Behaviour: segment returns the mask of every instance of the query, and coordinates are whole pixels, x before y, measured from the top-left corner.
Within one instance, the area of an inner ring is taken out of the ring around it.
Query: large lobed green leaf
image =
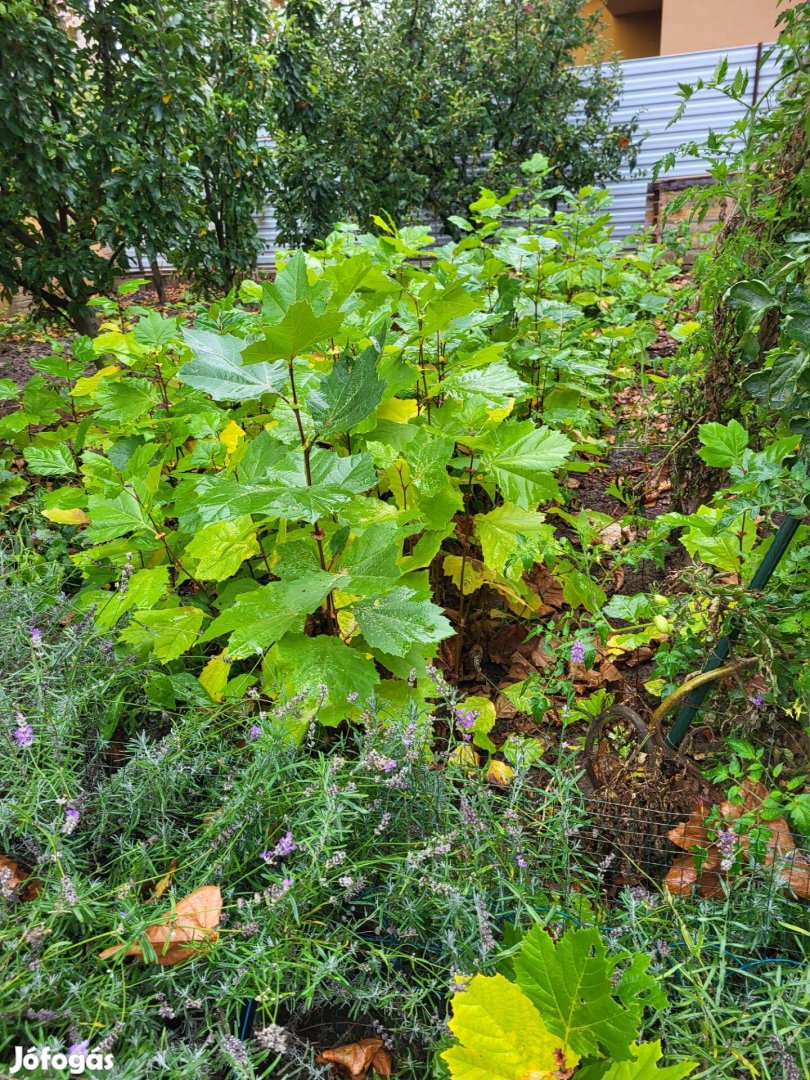
[[[619,1062],[632,1059],[632,1046],[640,1028],[643,1009],[656,994],[656,981],[644,973],[650,959],[642,957],[631,967],[627,982],[620,979],[614,987],[613,977],[621,957],[608,958],[600,933],[597,928],[569,930],[556,945],[545,929],[536,925],[527,935],[514,962],[516,982],[538,1009],[549,1029],[581,1055],[606,1055]]]
[[[485,478],[493,478],[505,498],[525,510],[534,510],[540,502],[558,496],[559,488],[552,474],[568,457],[573,447],[573,442],[560,432],[546,427],[536,427],[531,420],[517,423],[501,425],[488,435],[481,461],[481,471]]]
[[[209,331],[185,329],[183,335],[195,357],[179,369],[177,376],[182,382],[206,393],[216,401],[234,401],[257,400],[262,394],[283,392],[288,386],[287,365],[283,362],[245,366],[242,355],[248,343],[229,334],[219,335]]]

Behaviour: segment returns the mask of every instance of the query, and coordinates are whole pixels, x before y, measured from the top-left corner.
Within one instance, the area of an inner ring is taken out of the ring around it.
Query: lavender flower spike
[[[572,663],[579,664],[584,663],[585,659],[586,651],[584,643],[578,640],[572,644],[570,652],[570,659]]]
[[[17,729],[13,732],[13,736],[18,745],[23,748],[31,746],[34,741],[34,734],[32,726],[29,724],[21,722]]]

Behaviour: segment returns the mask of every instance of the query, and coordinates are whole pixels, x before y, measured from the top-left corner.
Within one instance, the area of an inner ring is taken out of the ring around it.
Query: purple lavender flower
[[[89,1041],[83,1041],[78,1043],[74,1043],[69,1046],[66,1051],[68,1056],[77,1056],[85,1059],[89,1053],[90,1044]]]
[[[765,702],[764,698],[761,694],[757,692],[752,696],[751,700],[751,704],[757,709],[762,707]]]
[[[66,807],[65,812],[65,816],[69,819],[78,821],[80,817],[80,812],[77,808],[73,807]]]
[[[577,640],[572,644],[570,652],[570,662],[577,664],[584,664],[586,652],[585,645],[582,641]]]
[[[476,710],[471,710],[455,709],[456,726],[465,742],[471,741],[472,736],[472,730],[479,715]]]
[[[292,886],[293,883],[291,878],[286,878],[282,880],[282,887],[284,891],[288,891]]]
[[[518,853],[515,858],[516,865],[521,869],[525,869],[528,864],[524,856],[520,853]]]
[[[81,816],[80,811],[75,807],[71,806],[67,806],[64,811],[64,819],[61,828],[61,832],[66,835],[70,835],[77,827]]]
[[[14,738],[20,747],[29,747],[34,741],[34,732],[31,725],[23,722],[24,718],[20,717],[20,722],[18,727],[13,733]]]
[[[252,725],[248,733],[251,740],[257,739],[262,733],[261,728],[257,725]]]
[[[273,849],[262,852],[260,857],[267,862],[272,862],[278,859],[283,858],[297,850],[298,846],[294,840],[292,834],[289,830],[281,838]]]
[[[42,633],[40,629],[34,627],[31,631],[31,640],[33,648],[39,648],[42,644]]]
[[[720,827],[717,831],[717,843],[718,851],[721,857],[720,866],[721,871],[725,872],[730,870],[733,865],[736,851],[736,836],[733,827]]]

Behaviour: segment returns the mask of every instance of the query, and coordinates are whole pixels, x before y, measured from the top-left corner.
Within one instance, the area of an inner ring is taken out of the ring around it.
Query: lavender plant
[[[4,564],[0,588],[4,741],[0,775],[5,797],[0,816],[0,852],[6,859],[0,932],[4,968],[0,1056],[17,1043],[57,1049],[101,1042],[116,1056],[118,1076],[194,1076],[271,1069],[274,1076],[319,1076],[314,1056],[329,1045],[380,1031],[392,1049],[400,1076],[424,1077],[445,1037],[446,1004],[454,988],[480,971],[493,971],[514,927],[529,928],[571,886],[573,843],[586,818],[573,771],[550,779],[518,761],[509,787],[488,785],[483,771],[455,753],[464,743],[464,727],[436,723],[417,703],[368,701],[351,736],[319,728],[302,695],[271,705],[256,692],[235,703],[159,710],[142,691],[150,670],[121,657],[62,593],[61,565],[27,553]],[[202,885],[219,885],[225,905],[213,946],[174,967],[157,964],[144,935],[160,912]],[[118,943],[142,945],[146,958],[97,956]],[[239,1026],[251,1001],[250,1024],[240,1039]],[[449,720],[455,697],[436,705]]]

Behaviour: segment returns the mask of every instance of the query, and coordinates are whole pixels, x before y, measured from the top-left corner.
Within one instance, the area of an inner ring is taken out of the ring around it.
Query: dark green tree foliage
[[[85,304],[94,291],[108,289],[125,245],[121,238],[109,254],[103,255],[93,249],[98,239],[96,222],[108,198],[103,189],[102,155],[94,144],[101,111],[99,104],[100,82],[87,84],[87,54],[69,37],[54,7],[22,1],[0,8],[0,31],[3,41],[0,72],[0,285],[7,294],[21,288],[31,291],[35,300],[69,316],[81,330],[93,330],[94,317]],[[77,91],[83,83],[87,89],[82,96]]]
[[[0,32],[5,43],[0,58],[0,287],[7,294],[23,288],[39,303],[68,317],[82,331],[93,332],[95,319],[86,302],[96,293],[109,291],[116,273],[124,270],[126,248],[135,247],[153,264],[160,252],[204,286],[226,286],[252,266],[259,243],[253,217],[261,208],[267,192],[267,153],[256,145],[269,90],[268,48],[272,8],[251,0],[127,3],[115,0],[88,5],[77,1],[58,8],[41,0],[15,0],[0,7]]]
[[[321,0],[288,0],[285,9],[284,33],[280,35],[275,56],[275,74],[278,106],[275,139],[275,165],[272,201],[285,241],[299,244],[327,235],[335,222],[338,209],[342,206],[333,140],[327,136],[332,102],[328,101],[320,76],[319,53],[323,24],[323,8]]]
[[[373,5],[357,0],[347,2],[298,0],[280,44],[290,87],[296,85],[297,123],[281,122],[277,145],[277,208],[284,238],[302,243],[324,233],[329,222],[343,216],[363,221],[382,210],[400,217],[422,211],[447,223],[452,216],[463,213],[482,185],[503,189],[518,178],[520,163],[539,151],[550,158],[557,170],[548,180],[574,188],[611,177],[632,149],[631,130],[615,124],[611,118],[620,88],[616,71],[595,66],[587,73],[573,69],[575,52],[594,43],[598,16],[585,17],[579,0],[387,0]],[[309,20],[308,35],[302,37],[303,11]]]
[[[208,291],[220,290],[240,280],[254,267],[261,245],[254,217],[262,211],[269,193],[271,164],[268,144],[259,138],[268,126],[269,111],[274,100],[270,43],[274,25],[273,7],[265,0],[220,0],[206,5],[207,17],[202,60],[205,68],[200,107],[187,139],[193,147],[191,162],[199,179],[204,224],[177,244],[173,260],[186,278]]]

